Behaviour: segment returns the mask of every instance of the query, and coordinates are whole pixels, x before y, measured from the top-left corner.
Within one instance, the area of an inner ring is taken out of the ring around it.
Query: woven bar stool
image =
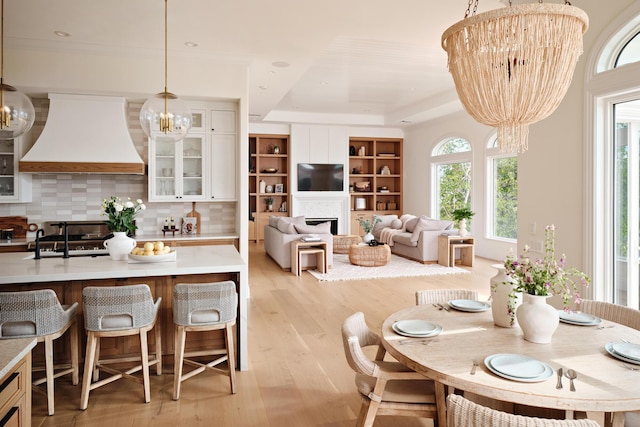
[[[210,370],[230,377],[231,394],[235,394],[235,356],[232,326],[236,324],[238,298],[235,283],[231,281],[225,281],[216,283],[192,284],[177,284],[174,289],[173,298],[173,315],[175,326],[175,347],[174,388],[173,399],[178,401],[182,382],[206,370]],[[208,331],[224,329],[225,349],[202,350],[197,352],[185,352],[186,333],[190,331]],[[210,356],[213,355],[223,355],[208,363],[204,364],[187,358],[198,356]],[[197,368],[183,375],[183,364],[188,364]],[[224,361],[228,361],[228,369],[223,369],[215,367]]]
[[[44,342],[45,352],[45,368],[46,376],[33,381],[33,390],[40,392],[44,392],[35,386],[46,383],[46,391],[49,416],[54,414],[54,379],[67,374],[72,374],[72,384],[77,385],[79,381],[78,364],[78,334],[76,320],[78,303],[74,303],[70,306],[61,305],[54,291],[50,289],[16,292],[0,292],[0,339],[11,339],[29,337],[36,337],[38,342]],[[54,365],[53,356],[53,341],[64,335],[69,330],[71,363]],[[34,367],[34,372],[43,369]]]
[[[90,391],[122,378],[126,378],[144,384],[144,399],[147,404],[150,400],[149,366],[156,364],[157,374],[161,376],[162,358],[160,326],[156,324],[161,298],[157,298],[154,304],[149,287],[145,284],[134,285],[110,287],[87,287],[83,289],[83,303],[85,326],[87,333],[87,342],[83,380],[80,404],[80,409],[85,410],[88,405],[88,400]],[[141,350],[140,364],[122,372],[106,366],[106,364],[120,362],[129,362],[132,358],[122,358],[100,359],[100,337],[111,337],[130,336],[139,334]],[[148,352],[147,339],[147,332],[153,328],[155,333],[155,358],[150,361]],[[107,378],[99,380],[99,370],[112,374]],[[142,379],[131,374],[142,370]]]

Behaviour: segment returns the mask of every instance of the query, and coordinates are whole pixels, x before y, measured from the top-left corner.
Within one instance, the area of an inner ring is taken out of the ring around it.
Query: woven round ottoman
[[[391,257],[391,251],[389,245],[370,246],[366,244],[358,244],[349,246],[349,260],[351,264],[369,267],[382,266],[387,264]]]
[[[357,244],[362,242],[362,238],[357,235],[333,235],[333,253],[342,254],[349,254],[349,249],[351,245]]]

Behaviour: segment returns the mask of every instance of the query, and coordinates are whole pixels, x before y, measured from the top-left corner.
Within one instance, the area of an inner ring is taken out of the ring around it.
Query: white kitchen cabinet
[[[205,200],[205,185],[206,173],[205,168],[206,134],[188,134],[183,140],[175,142],[170,138],[160,135],[149,140],[149,200],[154,202],[183,200],[188,201],[200,201]]]
[[[13,140],[0,140],[0,202],[5,203],[23,203],[32,201],[31,174],[23,173],[19,173],[18,163],[22,154],[21,143],[21,138]]]
[[[209,129],[211,133],[216,134],[236,134],[236,112],[233,110],[224,110],[217,109],[213,110],[210,110],[210,125]]]
[[[211,135],[211,155],[208,157],[211,161],[211,172],[210,199],[213,201],[233,201],[237,200],[237,142],[235,133],[226,135]]]

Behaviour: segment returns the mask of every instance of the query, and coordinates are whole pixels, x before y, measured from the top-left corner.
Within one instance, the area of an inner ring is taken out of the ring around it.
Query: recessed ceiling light
[[[319,84],[324,85],[328,85],[329,83],[328,81],[324,80],[319,82],[321,83]]]
[[[198,47],[198,44],[194,42],[185,42],[184,44],[188,47]]]
[[[275,67],[282,68],[286,68],[290,66],[291,65],[287,62],[283,61],[276,61],[271,64]]]
[[[262,85],[258,87],[260,90],[267,90],[267,86]]]
[[[53,32],[55,33],[54,34],[60,37],[68,37],[72,35],[70,33],[58,30],[57,30]]]

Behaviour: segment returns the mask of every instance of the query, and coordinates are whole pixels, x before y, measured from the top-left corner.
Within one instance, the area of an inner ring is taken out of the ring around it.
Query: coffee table
[[[354,244],[349,247],[349,259],[350,263],[355,265],[369,267],[381,266],[385,265],[390,261],[391,255],[391,251],[388,245],[369,246],[368,244]]]

